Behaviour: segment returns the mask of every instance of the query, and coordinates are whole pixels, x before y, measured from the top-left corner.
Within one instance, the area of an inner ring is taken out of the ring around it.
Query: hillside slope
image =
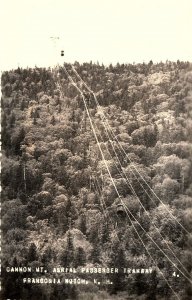
[[[192,193],[191,119],[192,109],[192,68],[191,64],[178,61],[154,64],[119,65],[106,67],[98,64],[88,63],[81,65],[77,61],[74,65],[78,73],[94,92],[101,107],[96,106],[93,95],[87,92],[85,96],[90,115],[100,147],[97,143],[81,96],[68,79],[62,66],[59,71],[48,69],[18,69],[3,73],[2,80],[2,205],[3,255],[3,294],[4,298],[17,297],[24,299],[93,299],[93,295],[97,294],[98,299],[157,299],[175,299],[172,291],[157,269],[148,275],[136,274],[108,275],[113,284],[100,287],[96,284],[69,286],[65,284],[51,285],[47,288],[43,285],[20,285],[14,282],[16,274],[5,273],[5,266],[10,265],[46,266],[51,276],[53,267],[61,265],[67,267],[95,266],[140,269],[158,266],[171,286],[182,299],[190,299],[192,291],[186,278],[178,270],[188,276],[192,269],[191,239]],[[69,64],[65,66],[76,83],[78,81]],[[172,276],[173,272],[180,273],[179,279]],[[63,281],[66,274],[56,274]],[[173,255],[172,250],[183,264],[181,265]],[[108,121],[103,123],[102,111]],[[102,280],[104,274],[95,276]],[[91,280],[91,275],[87,273],[87,278]],[[121,207],[121,198],[125,206]],[[82,84],[78,83],[79,87],[83,89]],[[173,263],[179,268],[174,268]]]

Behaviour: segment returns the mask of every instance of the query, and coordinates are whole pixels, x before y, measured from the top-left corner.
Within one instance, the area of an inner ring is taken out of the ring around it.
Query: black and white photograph
[[[186,0],[78,0],[0,0],[1,63],[1,154],[0,285],[0,300],[192,300],[192,33],[192,0]]]

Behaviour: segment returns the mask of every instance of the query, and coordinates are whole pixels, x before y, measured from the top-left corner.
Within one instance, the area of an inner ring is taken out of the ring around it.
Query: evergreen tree
[[[102,225],[101,236],[101,243],[103,244],[109,242],[110,238],[110,230],[108,224],[109,223],[106,223]]]
[[[101,263],[100,254],[100,250],[99,243],[97,243],[93,245],[93,248],[91,254],[91,259],[93,263],[99,263],[97,264]]]
[[[114,274],[110,274],[110,278],[113,283],[113,284],[110,288],[110,292],[114,294],[115,294],[119,291],[127,290],[126,289],[126,283],[125,274],[122,273],[122,268],[124,268],[126,266],[125,251],[120,244],[117,249],[114,249],[114,252],[111,253],[111,259],[110,266],[118,268],[119,272]]]
[[[74,267],[78,268],[76,267],[80,266],[84,266],[86,262],[86,254],[83,248],[82,247],[78,247],[77,250],[75,257],[74,263]]]
[[[74,262],[74,256],[75,258],[74,251],[73,238],[71,234],[70,230],[68,231],[67,240],[67,246],[63,253],[62,254],[61,258],[61,262],[67,267],[73,266]]]
[[[86,218],[85,214],[82,214],[80,219],[80,223],[79,228],[84,235],[86,235],[87,228],[86,227]]]
[[[28,251],[28,261],[31,262],[35,261],[39,258],[37,256],[36,245],[33,243],[31,243],[31,244]]]

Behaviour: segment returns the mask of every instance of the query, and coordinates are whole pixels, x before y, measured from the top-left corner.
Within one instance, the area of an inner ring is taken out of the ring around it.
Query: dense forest
[[[155,63],[151,62],[140,64],[120,64],[107,66],[91,63],[74,63],[75,69],[96,97],[88,91],[73,71],[70,64],[52,69],[37,68],[19,69],[4,72],[1,79],[2,89],[2,116],[1,120],[2,130],[2,233],[2,299],[60,300],[67,299],[97,300],[102,299],[130,299],[134,300],[177,299],[188,300],[192,299],[192,289],[188,278],[192,272],[192,147],[192,65],[187,62],[175,62]],[[78,274],[81,277],[91,281],[86,285],[70,285],[65,283],[65,278],[77,277],[77,274],[54,273],[52,268],[60,266],[78,269],[82,267],[118,268],[119,274],[97,274],[93,276],[101,281],[107,279],[111,280],[112,284],[94,284],[92,274]],[[45,266],[50,277],[60,278],[61,284],[22,284],[22,277],[39,277],[38,273],[27,274],[6,272],[6,266]],[[152,267],[153,271],[149,274],[136,273],[122,274],[122,267],[133,269],[147,268]],[[83,97],[69,79],[65,71],[67,69],[79,89],[83,90]],[[88,114],[83,99],[87,102]]]

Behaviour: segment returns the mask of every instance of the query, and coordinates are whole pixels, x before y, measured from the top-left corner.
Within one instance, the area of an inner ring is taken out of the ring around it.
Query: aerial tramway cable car
[[[124,208],[122,204],[118,204],[116,208],[116,213],[118,217],[123,218],[126,216],[126,213]]]

